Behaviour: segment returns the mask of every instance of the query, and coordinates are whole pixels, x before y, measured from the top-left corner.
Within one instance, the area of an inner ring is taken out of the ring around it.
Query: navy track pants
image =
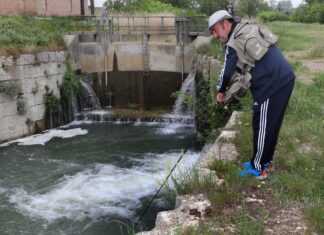
[[[263,170],[263,164],[272,161],[280,129],[284,116],[294,85],[294,80],[285,85],[279,90],[262,103],[258,104],[254,101],[253,110],[253,118],[252,122],[253,134],[253,153],[251,163],[254,168],[258,170]]]

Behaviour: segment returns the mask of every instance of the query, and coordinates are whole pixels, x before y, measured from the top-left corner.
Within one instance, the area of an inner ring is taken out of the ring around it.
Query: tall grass
[[[63,37],[63,32],[67,30],[67,25],[66,21],[62,18],[52,18],[54,19],[32,17],[26,16],[14,16],[10,17],[0,17],[0,54],[18,54],[22,52],[34,52],[38,50],[47,49],[51,50],[64,49],[66,46]]]
[[[289,51],[301,51],[310,49],[317,45],[321,46],[323,42],[319,42],[322,37],[323,39],[324,25],[318,24],[293,23],[291,22],[281,22],[275,21],[277,22],[271,22],[267,24],[272,31],[279,36],[278,46],[281,50],[286,52]]]

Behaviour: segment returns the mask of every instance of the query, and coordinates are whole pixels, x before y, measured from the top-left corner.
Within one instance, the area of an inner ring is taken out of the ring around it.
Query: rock
[[[164,235],[176,234],[177,229],[182,230],[189,227],[194,227],[198,226],[200,221],[208,221],[208,212],[210,209],[211,204],[209,200],[202,194],[197,195],[192,195],[178,196],[176,200],[177,209],[170,211],[159,212],[156,221],[156,225],[154,229],[150,231],[142,232],[136,234],[144,235]]]
[[[263,204],[263,200],[261,199],[253,198],[249,197],[245,199],[246,202],[251,203],[258,203]]]

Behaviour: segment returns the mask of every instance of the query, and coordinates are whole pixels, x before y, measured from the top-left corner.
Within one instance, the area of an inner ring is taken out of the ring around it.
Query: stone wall
[[[216,95],[216,86],[221,67],[221,63],[218,60],[211,56],[197,54],[195,58],[196,83],[196,98],[198,103],[202,104],[206,104],[210,102],[210,100],[215,99],[215,97],[209,97]],[[196,128],[198,132],[203,131],[204,122],[202,122],[206,117],[204,113],[196,109]],[[208,89],[210,89],[208,93]]]
[[[59,52],[40,52],[35,55],[31,54],[22,55],[16,59],[11,56],[8,57],[0,56],[0,85],[15,83],[21,88],[21,92],[17,95],[13,97],[5,95],[4,92],[0,93],[0,142],[21,137],[33,133],[36,129],[40,130],[44,129],[45,106],[44,101],[44,96],[46,92],[45,86],[48,86],[54,93],[58,97],[60,97],[59,88],[62,83],[66,70],[65,59],[66,61],[66,54],[63,50]],[[19,114],[17,108],[17,102],[18,98],[25,101],[26,106],[24,114]],[[28,127],[26,123],[27,120],[32,121]]]

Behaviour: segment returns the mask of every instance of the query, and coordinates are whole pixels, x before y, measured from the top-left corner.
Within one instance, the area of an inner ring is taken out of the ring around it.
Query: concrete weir
[[[125,106],[131,104],[136,104],[142,107],[155,106],[155,105],[171,107],[174,101],[171,97],[172,93],[180,89],[184,77],[193,69],[194,51],[190,45],[185,45],[183,52],[180,44],[163,42],[163,37],[161,38],[162,42],[156,42],[148,43],[147,65],[145,65],[143,51],[143,44],[139,42],[110,42],[106,47],[97,42],[80,42],[77,36],[72,41],[70,47],[71,55],[78,55],[71,59],[82,73],[96,73],[92,82],[93,87],[103,106]],[[106,98],[108,94],[111,98]]]
[[[80,34],[67,36],[68,40],[69,55],[75,69],[87,74],[96,74],[91,81],[93,87],[103,106],[126,106],[130,104],[135,104],[145,108],[152,105],[171,106],[174,101],[170,96],[181,87],[181,84],[185,78],[194,68],[194,63],[195,49],[193,40],[199,33],[192,34],[190,29],[189,18],[182,16],[103,16],[98,23],[96,32],[83,32]]]
[[[142,58],[143,45],[139,42],[115,42],[109,43],[109,46],[106,52],[105,52],[100,44],[95,42],[80,42],[80,55],[81,71],[85,73],[112,71],[114,67],[118,67],[118,71],[143,71],[144,69]],[[185,46],[184,55],[182,56],[180,46],[173,43],[156,42],[148,44],[149,48],[149,71],[155,71],[174,72],[183,73],[181,72],[189,73],[192,67],[194,53],[190,46]],[[182,66],[182,57],[185,57],[184,64],[184,69]],[[105,58],[107,59],[106,64],[105,63]],[[113,59],[115,55],[116,60]]]

